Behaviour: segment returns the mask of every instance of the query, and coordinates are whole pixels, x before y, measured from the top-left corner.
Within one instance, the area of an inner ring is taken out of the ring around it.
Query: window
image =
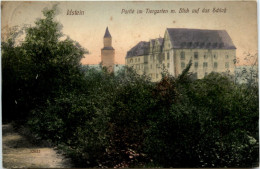
[[[167,68],[169,68],[170,67],[170,63],[167,63]]]
[[[194,59],[198,59],[198,52],[194,52]]]
[[[193,77],[196,79],[198,79],[198,73],[196,71],[194,74],[193,72]]]
[[[133,61],[133,59],[130,59],[130,63],[134,62]]]
[[[152,63],[150,66],[151,70],[152,68]]]
[[[185,60],[185,52],[183,50],[181,53],[181,60]]]
[[[198,68],[198,62],[195,62],[194,65],[195,68]]]
[[[206,62],[204,62],[203,65],[204,68],[207,68],[208,67],[208,63]]]
[[[137,62],[137,58],[135,58],[135,62]]]
[[[225,68],[229,68],[229,63],[227,61],[225,64]]]
[[[170,48],[170,43],[168,43],[168,47]]]
[[[140,62],[140,58],[138,58],[138,62]]]
[[[183,62],[181,62],[181,68],[185,68],[185,63]]]
[[[214,68],[217,68],[218,64],[217,62],[214,62]]]
[[[207,59],[208,58],[206,54],[204,54],[204,59]]]
[[[209,73],[205,72],[205,76],[209,75],[207,74]]]
[[[167,60],[169,60],[169,51],[167,54]]]
[[[229,55],[226,55],[226,59],[230,58],[229,57]]]
[[[213,57],[215,58],[213,59],[217,59],[217,55],[215,53]]]

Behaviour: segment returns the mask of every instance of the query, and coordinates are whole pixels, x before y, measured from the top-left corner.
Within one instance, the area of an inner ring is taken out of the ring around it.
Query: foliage
[[[35,22],[35,26],[26,29],[25,39],[21,44],[17,45],[16,38],[19,32],[12,33],[8,40],[2,43],[3,77],[3,100],[5,101],[3,105],[3,115],[5,120],[20,119],[26,119],[29,111],[34,109],[39,105],[45,104],[46,100],[51,99],[63,92],[69,91],[72,86],[76,89],[76,87],[80,87],[81,76],[84,76],[80,71],[80,61],[86,51],[77,43],[68,38],[62,41],[59,39],[63,36],[60,30],[61,26],[58,22],[54,21],[56,6],[55,6],[50,10],[44,10],[43,13],[45,17],[44,19],[39,19]]]
[[[146,131],[147,137],[145,141],[147,153],[151,155],[153,161],[157,161],[165,167],[249,167],[258,160],[258,93],[258,88],[252,88],[248,89],[243,86],[236,85],[227,77],[213,72],[202,80],[191,81],[176,89],[179,94],[170,98],[177,101],[171,105],[170,109],[159,108],[150,115],[154,118],[150,123],[150,128]],[[178,81],[174,84],[178,87]],[[253,89],[255,94],[251,93]]]

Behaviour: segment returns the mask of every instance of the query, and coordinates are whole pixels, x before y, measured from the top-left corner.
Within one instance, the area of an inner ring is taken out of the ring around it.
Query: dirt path
[[[32,144],[23,136],[22,136],[16,132],[14,132],[12,125],[8,124],[4,125],[2,125],[2,131],[3,135],[2,137],[3,159],[3,167],[6,168],[68,168],[72,167],[69,160],[62,155],[57,153],[54,149],[46,147],[42,147],[36,146]]]

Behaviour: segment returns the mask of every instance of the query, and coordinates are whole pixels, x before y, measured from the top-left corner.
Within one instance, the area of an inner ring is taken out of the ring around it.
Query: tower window
[[[167,60],[169,60],[169,51],[167,54]]]
[[[217,59],[217,55],[215,53],[213,57],[215,58],[213,59]]]
[[[207,68],[208,67],[208,63],[206,62],[204,62],[203,65],[204,68]]]
[[[194,52],[194,59],[198,59],[198,52]]]
[[[195,62],[194,65],[195,68],[198,68],[198,62]]]
[[[226,62],[225,64],[225,68],[229,68],[229,62]]]
[[[185,63],[183,62],[181,62],[181,68],[185,68]]]
[[[217,68],[218,64],[217,62],[214,62],[214,68]]]
[[[181,53],[181,60],[185,60],[185,52],[183,50]]]
[[[196,71],[194,74],[193,72],[193,77],[196,79],[198,79],[198,73]]]
[[[226,55],[226,59],[230,58],[229,57],[229,55]]]

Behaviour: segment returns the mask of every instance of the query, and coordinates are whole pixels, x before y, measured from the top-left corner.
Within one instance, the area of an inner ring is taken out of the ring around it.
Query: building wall
[[[115,51],[113,50],[107,50],[103,49],[101,50],[101,54],[102,66],[108,67],[107,68],[109,72],[113,72],[115,60]]]
[[[112,38],[108,37],[106,37],[103,39],[104,47],[111,47],[112,45]]]
[[[138,56],[127,58],[126,59],[126,65],[129,67],[133,67],[131,68],[135,69],[138,74],[143,75],[145,72],[145,67],[144,60],[145,62],[145,57],[144,55],[142,56]]]
[[[159,81],[161,78],[162,77],[161,74],[163,70],[163,68],[167,68],[164,66],[166,66],[163,60],[164,58],[164,53],[162,51],[163,46],[162,45],[159,40],[160,39],[156,39],[153,44],[151,40],[150,43],[150,48],[147,63],[148,64],[147,66],[148,68],[147,73],[153,82],[154,81]]]

